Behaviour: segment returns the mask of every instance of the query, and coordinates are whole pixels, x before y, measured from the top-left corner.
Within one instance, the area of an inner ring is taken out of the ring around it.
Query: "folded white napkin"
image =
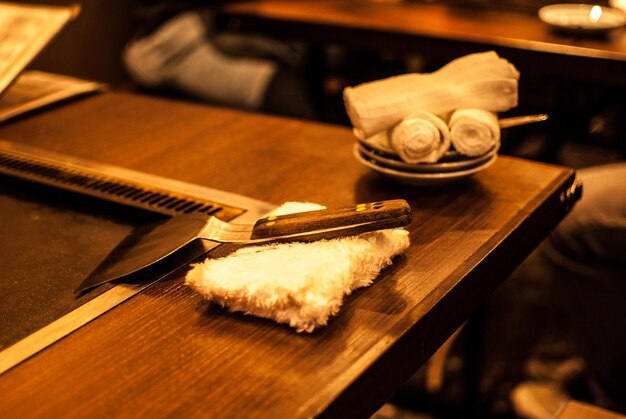
[[[409,245],[408,231],[398,228],[367,233],[355,236],[304,243],[286,243],[242,248],[234,253],[223,258],[207,260],[193,266],[186,276],[186,284],[211,301],[226,307],[230,310],[242,312],[288,324],[299,332],[311,332],[317,327],[326,325],[330,317],[337,314],[345,296],[357,288],[370,285],[382,269],[392,263],[392,258],[405,250]],[[275,211],[276,215],[320,209],[325,207],[308,203],[286,203]]]
[[[495,147],[499,147],[500,141],[500,129],[497,114],[481,109],[460,109],[453,112],[449,120],[449,124],[451,135],[451,141],[455,149],[460,153],[467,156],[479,156],[484,154]]]
[[[428,112],[417,112],[402,120],[397,126],[392,129],[390,142],[392,147],[398,154],[403,161],[410,163],[432,163],[437,162],[440,158],[450,147],[451,141],[448,125],[438,116]]]

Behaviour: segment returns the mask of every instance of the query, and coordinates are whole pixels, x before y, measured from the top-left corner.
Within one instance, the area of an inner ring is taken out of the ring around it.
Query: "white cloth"
[[[496,112],[507,111],[517,106],[519,73],[511,63],[491,51],[464,56],[452,61],[434,73],[415,73],[401,75],[362,84],[344,89],[343,96],[346,110],[354,129],[355,135],[362,140],[397,125],[404,118],[418,111],[424,111],[442,115],[454,110],[464,108],[478,108]]]
[[[457,151],[464,155],[473,157],[483,155],[495,147],[499,147],[501,134],[497,114],[481,109],[460,109],[453,112],[450,118],[449,123],[452,144]]]
[[[330,317],[337,314],[343,302],[344,297],[357,288],[370,285],[382,269],[392,263],[392,258],[405,250],[409,245],[408,231],[399,228],[372,232],[350,237],[304,243],[281,243],[243,248],[221,259],[209,259],[193,266],[186,276],[186,284],[211,301],[226,307],[230,310],[242,312],[288,324],[299,332],[312,332],[315,328],[326,325]],[[288,203],[279,208],[274,214],[283,214],[324,208],[314,204]]]
[[[223,53],[212,44],[207,37],[207,32],[201,17],[197,12],[187,12],[174,17],[153,33],[146,37],[129,43],[123,54],[124,61],[131,76],[139,83],[148,87],[171,87],[198,98],[222,104],[257,110],[262,104],[267,87],[277,70],[277,64],[271,60],[251,58],[233,57]]]
[[[395,127],[393,129],[391,133],[391,145],[403,161],[410,163],[432,163],[437,162],[450,147],[451,141],[448,125],[438,116],[427,112],[418,112],[406,118]]]

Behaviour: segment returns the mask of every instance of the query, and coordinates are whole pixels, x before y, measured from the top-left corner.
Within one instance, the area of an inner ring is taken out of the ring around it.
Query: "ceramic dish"
[[[358,143],[365,148],[371,151],[375,152],[382,157],[395,160],[402,161],[397,153],[385,142],[380,141],[376,140],[372,141],[376,137],[371,137],[366,140],[357,139]],[[439,162],[449,162],[461,160],[467,157],[454,150],[449,150],[440,158]]]
[[[398,157],[398,155],[395,151],[390,145],[386,132],[382,132],[365,139],[358,139],[357,137],[358,142],[367,147],[390,156],[394,157]]]
[[[626,23],[626,14],[620,10],[610,7],[586,4],[556,4],[543,7],[538,11],[539,18],[544,22],[557,29],[572,32],[597,32],[604,31],[621,27]]]
[[[380,166],[407,172],[435,173],[450,172],[468,169],[478,165],[490,159],[498,150],[494,148],[484,155],[472,158],[463,156],[461,158],[444,160],[436,163],[423,163],[415,164],[407,163],[399,159],[369,148],[361,144],[357,143],[355,145],[363,156],[373,161]],[[452,151],[450,154],[459,154]]]
[[[485,169],[493,164],[497,158],[497,153],[492,156],[489,160],[475,167],[464,170],[441,173],[419,173],[396,170],[384,167],[369,159],[359,151],[358,143],[354,145],[353,151],[355,158],[361,163],[372,170],[376,172],[405,184],[416,186],[438,186],[469,177]]]
[[[389,144],[386,134],[377,134],[364,140],[356,138],[361,145],[367,149],[375,152],[382,157],[402,161],[397,153]],[[455,150],[449,150],[440,158],[439,163],[444,163],[465,160],[469,158],[463,155]]]

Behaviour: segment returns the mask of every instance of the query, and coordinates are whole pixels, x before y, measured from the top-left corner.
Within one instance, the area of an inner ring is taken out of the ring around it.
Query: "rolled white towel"
[[[194,266],[186,275],[186,283],[206,298],[231,310],[266,318],[291,326],[299,332],[311,332],[317,328],[326,325],[330,317],[337,314],[345,297],[357,288],[370,285],[382,269],[392,263],[392,258],[401,253],[409,246],[408,231],[400,228],[370,232],[354,236],[305,243],[282,243],[245,247],[223,258],[207,260]],[[291,202],[280,207],[273,213],[277,215],[324,208],[315,204]]]
[[[479,156],[484,154],[495,147],[499,147],[500,141],[500,129],[497,116],[494,112],[487,111],[482,109],[460,109],[453,112],[450,118],[449,123],[452,144],[457,151],[462,154],[468,156]]]
[[[427,112],[417,112],[401,121],[391,132],[391,137],[390,142],[392,147],[397,153],[403,161],[410,163],[432,163],[437,162],[444,153],[450,148],[451,140],[449,129],[447,124],[438,116]]]

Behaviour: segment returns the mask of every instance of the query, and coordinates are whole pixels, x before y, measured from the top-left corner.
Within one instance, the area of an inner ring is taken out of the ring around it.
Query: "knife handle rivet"
[[[358,212],[366,210],[367,206],[367,204],[358,204],[356,207],[356,211]]]
[[[271,226],[277,223],[274,222],[276,221],[271,221],[269,222],[268,222],[264,225],[268,226]]]
[[[272,221],[277,219],[277,216],[276,215],[272,215],[267,217],[267,221]]]

